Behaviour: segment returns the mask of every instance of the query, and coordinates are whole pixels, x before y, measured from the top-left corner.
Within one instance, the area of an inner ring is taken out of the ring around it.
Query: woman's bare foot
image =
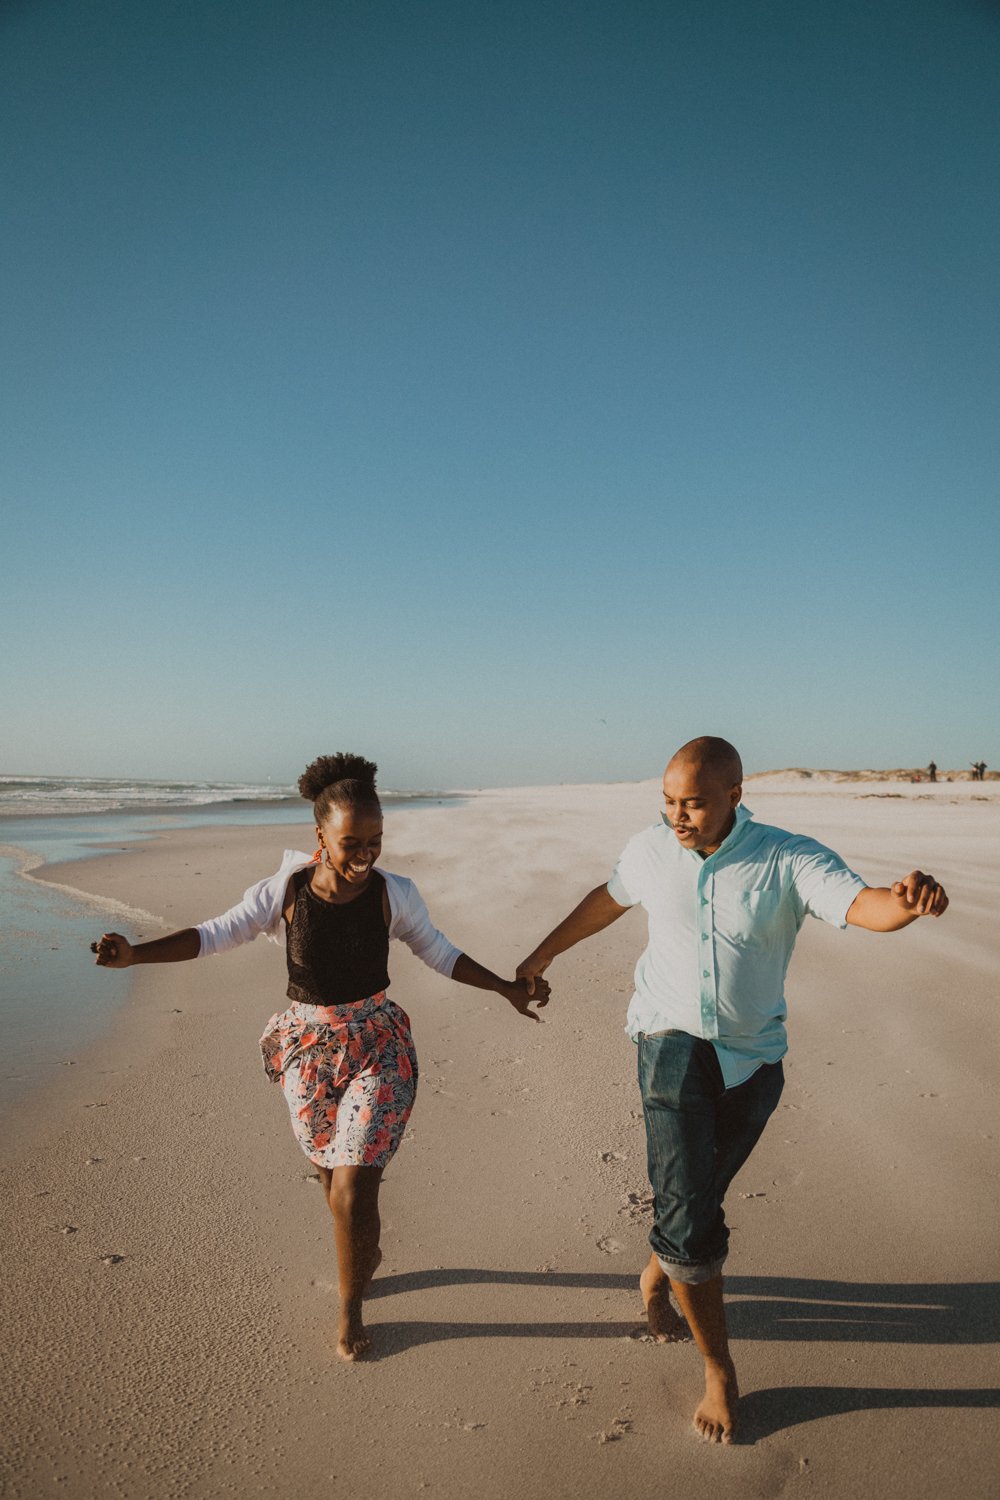
[[[669,1293],[669,1280],[655,1256],[651,1256],[650,1260],[640,1276],[640,1288],[647,1316],[649,1330],[656,1341],[665,1343],[686,1341],[690,1335],[686,1324],[670,1302]]]
[[[694,1427],[704,1441],[726,1444],[732,1444],[739,1394],[735,1369],[731,1361],[721,1365],[706,1360],[706,1394],[694,1415]]]
[[[372,1339],[364,1327],[360,1303],[355,1306],[341,1307],[338,1330],[337,1355],[346,1361],[353,1362],[363,1357],[371,1347]]]

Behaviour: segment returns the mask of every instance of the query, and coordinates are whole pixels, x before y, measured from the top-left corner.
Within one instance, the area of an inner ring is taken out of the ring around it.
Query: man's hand
[[[908,912],[917,916],[940,916],[949,904],[944,888],[930,875],[916,870],[892,885],[891,892],[894,898],[905,906]]]
[[[847,913],[847,923],[874,932],[897,931],[923,916],[940,916],[949,904],[944,888],[931,876],[916,870],[889,887],[866,888],[858,894]]]
[[[533,1000],[539,1009],[547,1004],[550,994],[550,987],[547,981],[539,978],[534,988],[530,992],[524,979],[518,978],[513,982],[505,985],[502,991],[505,997],[518,1013],[538,1022],[541,1018],[529,1008]]]
[[[539,1000],[539,1005],[545,1005],[549,997],[550,988],[547,982],[539,978],[549,966],[552,960],[544,956],[539,956],[540,951],[536,950],[518,965],[516,971],[516,980],[524,985],[528,995],[533,997],[536,993],[536,984],[539,988],[544,987],[544,998]]]

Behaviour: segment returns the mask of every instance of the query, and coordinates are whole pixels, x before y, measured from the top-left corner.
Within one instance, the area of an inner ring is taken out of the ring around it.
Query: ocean
[[[128,994],[129,971],[97,971],[87,949],[102,921],[95,909],[56,887],[25,878],[39,865],[64,864],[103,853],[114,853],[165,828],[302,823],[307,842],[312,833],[311,808],[292,787],[246,784],[13,776],[0,776],[0,1017],[5,1043],[0,1064],[0,1112],[42,1085],[55,1069],[72,1064],[74,1053],[107,1031]],[[385,808],[454,805],[463,799],[443,793],[379,793]]]
[[[295,786],[266,783],[236,783],[205,781],[167,781],[127,779],[0,775],[0,818],[89,814],[130,810],[148,812],[165,809],[236,808],[243,806],[283,808],[284,812],[302,810],[305,806]],[[386,805],[415,804],[442,801],[448,794],[437,792],[388,792],[379,794]]]

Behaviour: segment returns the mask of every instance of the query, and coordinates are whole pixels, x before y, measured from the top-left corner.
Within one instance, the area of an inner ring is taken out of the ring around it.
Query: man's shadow
[[[727,1315],[732,1339],[956,1345],[985,1344],[1000,1341],[1000,1283],[869,1284],[801,1278],[736,1276],[726,1277]],[[767,1389],[748,1393],[741,1402],[741,1442],[752,1442],[817,1418],[864,1410],[944,1407],[987,1410],[1000,1407],[1000,1389],[862,1388],[816,1386]],[[635,1338],[643,1329],[636,1319],[627,1322],[611,1321],[436,1322],[404,1321],[383,1325],[379,1331],[379,1351],[386,1356],[429,1342],[469,1338]],[[371,1300],[458,1285],[542,1287],[637,1293],[636,1277],[618,1274],[442,1268],[376,1278],[368,1292]]]

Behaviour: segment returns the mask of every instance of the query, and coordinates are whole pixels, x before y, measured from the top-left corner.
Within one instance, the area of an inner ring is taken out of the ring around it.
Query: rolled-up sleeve
[[[431,968],[449,978],[462,950],[456,947],[432,923],[425,903],[414,883],[405,877],[396,877],[395,897],[399,907],[393,912],[389,930],[390,937],[405,942],[415,955]]]

